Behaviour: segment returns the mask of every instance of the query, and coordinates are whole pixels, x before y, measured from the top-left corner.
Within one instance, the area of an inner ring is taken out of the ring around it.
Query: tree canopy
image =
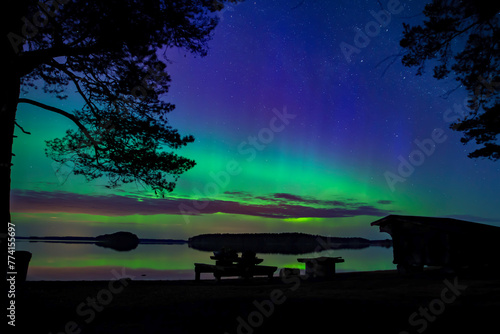
[[[160,1],[110,0],[104,1],[54,0],[43,1],[28,0],[14,2],[8,15],[3,15],[4,48],[9,74],[19,79],[21,89],[38,88],[62,100],[66,100],[69,86],[81,96],[83,103],[81,109],[65,110],[26,98],[19,98],[16,103],[26,103],[58,113],[73,121],[77,128],[67,130],[64,137],[47,141],[46,155],[62,164],[70,162],[74,167],[73,173],[83,175],[89,180],[107,176],[111,187],[135,181],[150,186],[157,194],[172,191],[179,175],[193,167],[195,161],[177,155],[174,150],[194,141],[192,135],[182,135],[168,124],[167,114],[176,107],[165,100],[171,78],[166,72],[168,61],[164,53],[169,48],[178,47],[203,57],[207,52],[207,44],[218,21],[215,12],[224,8],[224,1],[205,0],[187,1]],[[2,111],[15,114],[3,101]]]
[[[404,49],[402,63],[409,67],[417,67],[417,75],[421,75],[425,70],[425,65],[430,61],[433,65],[433,74],[436,79],[442,79],[454,75],[459,84],[469,92],[468,113],[451,124],[452,129],[463,132],[461,142],[465,144],[473,140],[479,147],[468,155],[471,159],[481,157],[496,160],[500,159],[500,103],[499,99],[500,87],[500,59],[499,55],[500,41],[500,3],[495,1],[481,0],[434,0],[425,7],[424,14],[426,18],[421,25],[413,26],[404,23],[404,36],[399,43]]]

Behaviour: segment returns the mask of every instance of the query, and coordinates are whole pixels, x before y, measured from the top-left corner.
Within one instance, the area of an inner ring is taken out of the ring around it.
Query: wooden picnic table
[[[239,257],[233,255],[229,256],[219,255],[210,256],[211,259],[216,261],[215,265],[199,263],[195,263],[195,279],[200,280],[201,273],[213,273],[216,280],[220,280],[221,277],[238,276],[247,279],[251,278],[254,276],[266,276],[270,279],[272,278],[274,273],[277,269],[277,267],[271,266],[267,266],[257,265],[263,262],[263,259],[260,259],[253,256],[243,256]]]
[[[306,274],[315,277],[333,277],[335,274],[335,269],[336,263],[341,263],[346,261],[340,257],[319,257],[315,258],[300,258],[296,261],[306,264]]]
[[[195,278],[197,281],[201,279],[200,278],[201,273],[213,273],[214,277],[219,280],[223,277],[237,276],[243,278],[247,279],[251,278],[255,276],[266,276],[270,279],[272,278],[274,273],[277,269],[277,267],[269,266],[255,266],[239,267],[235,265],[228,266],[214,265],[209,264],[195,263]]]

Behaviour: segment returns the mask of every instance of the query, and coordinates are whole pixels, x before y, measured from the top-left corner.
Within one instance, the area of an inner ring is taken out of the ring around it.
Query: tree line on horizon
[[[391,240],[371,242],[367,239],[359,237],[333,237],[294,232],[286,232],[282,233],[244,233],[232,234],[228,233],[210,234],[204,234],[192,237],[188,239],[189,248],[205,251],[217,251],[223,248],[239,252],[250,251],[257,253],[303,254],[306,253],[319,252],[330,249],[360,249],[375,245],[390,247]]]

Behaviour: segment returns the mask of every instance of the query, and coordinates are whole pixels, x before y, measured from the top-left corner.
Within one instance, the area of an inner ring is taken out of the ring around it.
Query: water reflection
[[[184,244],[161,245],[157,244],[141,244],[134,250],[130,252],[117,252],[110,249],[97,247],[93,244],[45,243],[18,242],[18,249],[30,251],[33,255],[27,275],[27,280],[108,280],[113,279],[112,269],[122,272],[136,280],[177,280],[194,279],[194,263],[213,263],[210,259],[212,252],[193,249]],[[346,262],[337,266],[337,272],[384,270],[394,269],[392,248],[374,247],[368,247],[361,249],[347,249],[331,250],[302,254],[298,257],[329,256],[342,256]],[[304,269],[304,264],[297,262],[297,254],[258,254],[257,257],[264,259],[263,265]],[[202,279],[209,279],[211,276],[203,276]]]

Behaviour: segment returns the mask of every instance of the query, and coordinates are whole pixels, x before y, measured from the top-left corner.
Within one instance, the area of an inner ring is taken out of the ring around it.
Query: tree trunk
[[[4,64],[0,65],[5,67],[1,78],[2,82],[0,90],[0,182],[0,211],[1,223],[4,227],[0,234],[0,241],[3,248],[2,253],[7,251],[7,245],[8,223],[11,222],[10,207],[11,175],[12,150],[18,97],[20,92],[20,79],[11,66]],[[7,261],[6,256],[1,261]]]

